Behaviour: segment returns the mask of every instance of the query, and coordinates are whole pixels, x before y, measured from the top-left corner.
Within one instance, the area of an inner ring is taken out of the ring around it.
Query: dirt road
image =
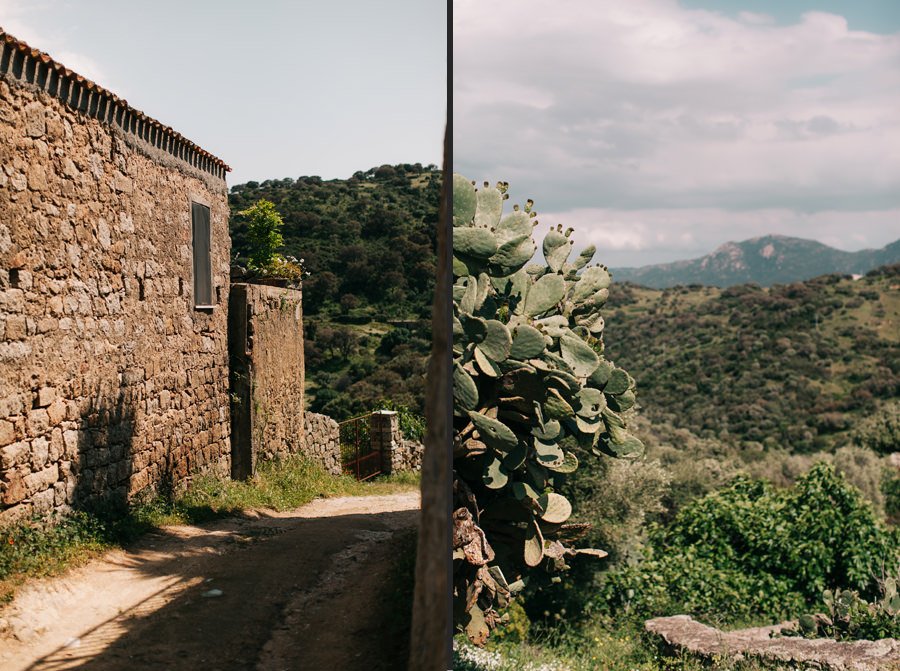
[[[114,551],[60,578],[36,582],[21,591],[14,602],[0,612],[0,668],[9,671],[79,669],[106,671],[151,669],[252,671],[402,669],[400,644],[385,635],[382,609],[375,606],[392,560],[392,535],[418,523],[419,494],[411,492],[387,496],[320,499],[299,509],[283,513],[264,511],[201,526],[171,527],[149,535],[128,551]]]

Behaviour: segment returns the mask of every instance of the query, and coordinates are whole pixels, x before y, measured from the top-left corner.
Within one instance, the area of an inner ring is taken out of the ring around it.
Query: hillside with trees
[[[324,180],[316,176],[250,182],[233,186],[229,197],[235,265],[247,267],[247,220],[240,214],[262,199],[272,202],[284,221],[282,254],[296,258],[308,274],[303,281],[303,304],[306,345],[308,408],[342,419],[371,410],[384,399],[420,412],[424,396],[425,363],[430,342],[429,324],[436,264],[435,247],[441,179],[441,173],[434,165],[404,164],[359,171],[347,179]]]
[[[727,242],[709,254],[699,258],[633,268],[612,268],[619,282],[625,281],[653,288],[665,288],[679,285],[700,284],[723,287],[746,283],[754,283],[764,286],[800,281],[831,273],[852,274],[864,274],[878,267],[900,262],[900,239],[878,249],[866,249],[855,252],[839,250],[816,241],[779,235],[768,235],[737,242]]]
[[[614,282],[607,308],[616,333],[606,341],[606,356],[634,373],[642,412],[652,423],[665,423],[738,450],[756,451],[780,448],[799,454],[833,449],[850,441],[854,428],[900,394],[900,265],[876,269],[857,281],[842,275],[826,275],[808,281],[765,288],[750,284],[723,289],[695,286],[656,290]]]

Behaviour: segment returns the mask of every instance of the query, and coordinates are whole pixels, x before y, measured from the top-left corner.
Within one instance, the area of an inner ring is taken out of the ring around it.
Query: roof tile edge
[[[231,169],[225,162],[195,144],[176,131],[129,105],[127,101],[57,62],[48,54],[32,47],[11,35],[0,26],[0,73],[35,86],[72,108],[102,121],[114,124],[198,169],[223,179]]]

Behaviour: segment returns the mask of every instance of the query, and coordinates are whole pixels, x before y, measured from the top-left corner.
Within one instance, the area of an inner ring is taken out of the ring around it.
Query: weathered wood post
[[[449,138],[452,131],[449,122],[445,130],[443,176],[438,234],[438,262],[432,322],[432,346],[427,375],[426,408],[427,427],[421,477],[421,514],[419,527],[413,609],[410,639],[409,671],[444,671],[451,668],[452,617],[451,612],[451,476],[452,379],[451,367],[452,305],[450,299],[452,281],[450,207],[451,197],[451,160]]]

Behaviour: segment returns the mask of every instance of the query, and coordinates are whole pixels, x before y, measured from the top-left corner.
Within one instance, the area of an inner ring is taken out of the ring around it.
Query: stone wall
[[[233,284],[230,291],[229,314],[229,337],[233,414],[232,446],[233,450],[232,477],[245,479],[255,472],[257,459],[268,459],[301,451],[304,437],[303,416],[304,371],[301,290],[254,284]]]
[[[0,32],[0,296],[0,524],[29,513],[69,508],[102,495],[123,500],[145,488],[182,482],[194,471],[229,472],[230,464],[226,315],[230,246],[225,165],[193,151],[177,134],[53,63],[32,58]],[[213,308],[193,308],[192,201],[210,207]]]
[[[420,442],[406,439],[402,436],[399,426],[399,417],[396,411],[382,410],[373,412],[370,418],[369,432],[373,450],[381,453],[382,457],[381,467],[382,473],[388,474],[406,471],[413,471],[420,470],[424,446]]]
[[[338,424],[326,416],[304,412],[304,363],[302,317],[302,292],[298,289],[241,283],[232,285],[229,306],[229,338],[232,396],[232,476],[239,479],[250,477],[255,471],[258,460],[272,459],[290,454],[305,454],[332,473],[340,473]]]
[[[900,669],[900,640],[894,639],[839,641],[831,639],[807,639],[796,636],[781,636],[783,629],[797,630],[797,623],[790,621],[776,625],[724,631],[703,624],[686,615],[653,618],[644,623],[644,628],[657,642],[663,655],[676,657],[683,663],[686,657],[693,657],[703,664],[711,664],[717,668],[734,668],[813,669],[821,671],[890,671]]]
[[[306,411],[304,418],[305,444],[303,452],[321,465],[330,473],[338,476],[341,472],[340,441],[340,433],[338,423],[330,417]]]

